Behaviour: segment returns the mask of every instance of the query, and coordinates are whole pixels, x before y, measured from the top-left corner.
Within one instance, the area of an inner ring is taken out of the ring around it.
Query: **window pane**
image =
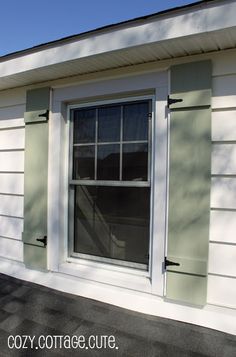
[[[123,140],[126,141],[147,140],[148,138],[148,119],[149,107],[148,102],[144,102],[142,103],[137,103],[124,105],[123,120]]]
[[[80,253],[122,260],[139,263],[148,264],[149,238],[150,198],[150,188],[106,187],[76,186],[75,191],[75,210],[74,233],[74,251]]]
[[[80,146],[74,147],[73,160],[73,179],[83,179],[94,180],[94,164],[95,148],[94,144],[89,146]]]
[[[100,180],[119,180],[120,155],[120,145],[116,144],[111,144],[113,145],[106,144],[108,145],[98,145],[97,162],[97,179]]]
[[[148,144],[124,144],[123,147],[123,161],[122,180],[126,180],[145,181],[147,180],[148,166]]]
[[[74,113],[74,143],[94,143],[95,141],[95,128],[96,110],[94,109],[82,109],[80,110],[76,110]]]
[[[119,106],[116,106],[112,107],[108,107],[100,108],[98,111],[98,141],[101,142],[109,142],[120,141],[120,125],[121,111],[121,107]]]

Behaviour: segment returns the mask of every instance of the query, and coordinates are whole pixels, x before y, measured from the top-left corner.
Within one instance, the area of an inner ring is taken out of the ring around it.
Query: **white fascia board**
[[[154,18],[148,20],[144,23],[139,21],[122,25],[117,28],[95,33],[96,34],[89,34],[82,39],[72,40],[68,43],[57,43],[52,47],[40,48],[37,52],[19,54],[14,58],[0,62],[0,78],[65,62],[75,60],[106,53],[130,48],[146,44],[162,42],[167,40],[181,38],[200,34],[232,27],[236,27],[236,20],[235,16],[236,10],[236,0],[204,4],[192,9],[186,9],[174,13],[166,14],[161,17]]]

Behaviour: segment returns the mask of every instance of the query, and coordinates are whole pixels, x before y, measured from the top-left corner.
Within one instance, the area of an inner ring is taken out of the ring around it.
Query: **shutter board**
[[[44,218],[47,211],[47,185],[48,141],[48,125],[43,123],[39,123],[37,124],[30,124],[26,125],[25,158],[25,185],[24,212],[25,210],[24,223],[25,231],[30,232],[35,232],[42,231],[46,236],[47,230],[47,220]],[[26,240],[32,244],[37,244],[33,237],[32,240]]]
[[[43,109],[43,110],[34,111],[26,112],[24,116],[25,123],[40,122],[44,122],[48,120],[48,114],[47,110]]]
[[[202,91],[211,89],[212,77],[211,79],[212,68],[212,64],[210,60],[194,62],[177,65],[171,67],[171,94],[193,91]]]
[[[212,67],[211,61],[200,61],[202,62],[187,63],[187,64],[172,66],[171,69],[171,84],[170,82],[171,90],[171,98],[176,99],[182,99],[182,102],[175,103],[171,105],[171,109],[184,108],[192,107],[211,106],[211,75],[208,74],[212,72],[211,66]]]
[[[182,102],[178,102],[171,105],[171,109],[185,108],[189,108],[198,106],[199,107],[210,106],[211,92],[208,90],[196,90],[198,91],[180,92],[176,94],[171,94],[171,98],[176,99],[181,99],[184,101]]]
[[[43,247],[36,246],[27,244],[24,244],[24,263],[26,267],[31,268],[38,270],[45,270],[47,266],[47,250]]]
[[[26,123],[40,122],[44,122],[48,120],[48,113],[50,102],[50,89],[49,87],[45,87],[27,91],[26,96],[26,111],[24,116],[25,122]]]
[[[192,274],[205,276],[206,275],[207,265],[207,261],[203,259],[191,259],[183,258],[178,255],[179,256],[174,256],[168,255],[168,260],[181,264],[178,266],[168,266],[167,269],[168,272],[179,272],[188,274]]]
[[[31,90],[28,90],[26,94],[26,114],[27,112],[36,111],[47,110],[49,109],[50,99],[50,89],[49,87],[45,87],[43,88],[39,88]]]
[[[208,258],[210,202],[211,168],[211,115],[210,104],[211,90],[210,86],[211,80],[211,61],[204,61],[195,63],[179,65],[171,67],[171,98],[180,98],[184,101],[170,106],[170,148],[169,171],[169,206],[168,229],[167,259],[179,263],[181,266],[167,266],[167,298],[199,305],[203,305],[206,301],[207,262]],[[191,78],[190,73],[194,73]]]
[[[50,90],[48,87],[27,91],[27,98],[25,120],[26,124],[25,129],[25,170],[24,193],[24,230],[22,234],[22,238],[24,243],[24,262],[27,267],[35,269],[47,269],[47,249],[42,242],[36,241],[47,235],[47,192],[48,170],[48,123],[46,117],[38,117],[39,113],[43,114],[49,110],[49,98]]]
[[[167,279],[168,281],[166,294],[167,298],[172,299],[174,298],[176,301],[183,302],[187,302],[187,303],[201,306],[206,303],[206,299],[207,281],[206,277],[191,275],[184,274],[180,274],[176,272],[167,272]]]

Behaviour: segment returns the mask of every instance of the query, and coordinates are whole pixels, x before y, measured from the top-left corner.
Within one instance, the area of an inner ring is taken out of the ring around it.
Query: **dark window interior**
[[[73,231],[74,239],[74,253],[78,253],[117,260],[148,265],[149,239],[150,203],[149,157],[150,153],[149,130],[149,121],[150,101],[144,100],[135,102],[78,109],[72,110],[73,126],[73,149],[72,174],[74,193],[74,226]]]

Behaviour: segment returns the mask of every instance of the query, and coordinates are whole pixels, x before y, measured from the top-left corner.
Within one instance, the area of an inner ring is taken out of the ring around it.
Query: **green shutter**
[[[206,304],[208,250],[210,205],[211,163],[211,61],[202,61],[194,63],[182,64],[171,67],[171,99],[180,99],[184,100],[170,105],[170,150],[169,173],[169,205],[168,228],[167,260],[181,264],[178,266],[167,266],[167,274],[166,297],[175,300],[192,304],[202,305]]]
[[[24,263],[29,268],[42,270],[47,269],[47,249],[42,242],[36,240],[47,237],[47,193],[48,171],[48,119],[50,96],[50,88],[46,87],[27,91],[26,101],[25,124],[25,158],[24,181],[24,230],[22,235],[24,244]]]

